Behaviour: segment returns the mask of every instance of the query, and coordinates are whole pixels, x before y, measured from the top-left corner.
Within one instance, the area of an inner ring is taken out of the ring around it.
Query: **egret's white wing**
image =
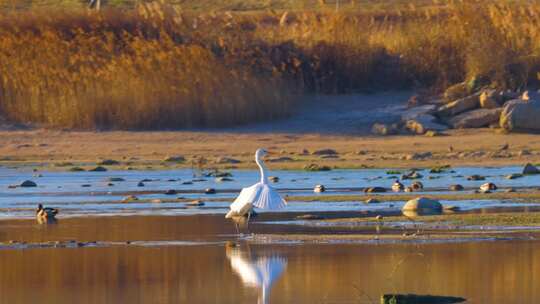
[[[260,184],[261,189],[257,196],[256,196],[254,201],[252,202],[254,206],[258,208],[265,209],[273,210],[280,209],[286,206],[286,200],[282,199],[278,192],[272,187],[266,184]]]
[[[239,195],[235,200],[230,206],[231,211],[238,213],[243,209],[245,205],[249,203],[254,204],[252,203],[256,200],[260,193],[262,189],[262,184],[260,183],[255,184],[255,185],[245,188],[242,189]]]

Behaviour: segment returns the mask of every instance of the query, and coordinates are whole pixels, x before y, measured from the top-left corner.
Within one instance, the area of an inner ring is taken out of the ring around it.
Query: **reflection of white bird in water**
[[[268,181],[266,169],[261,159],[261,157],[267,154],[267,151],[263,149],[258,149],[255,154],[255,161],[259,167],[261,176],[261,181],[247,188],[243,188],[240,194],[230,206],[230,210],[225,217],[233,219],[238,227],[238,223],[246,219],[247,218],[246,222],[248,223],[253,211],[254,206],[255,207],[263,209],[274,210],[282,208],[286,205],[286,202],[273,187],[270,186]]]
[[[273,282],[281,276],[285,269],[288,261],[283,257],[276,255],[268,256],[264,256],[257,258],[252,258],[250,252],[243,254],[239,248],[231,248],[227,247],[227,256],[231,263],[233,269],[241,278],[245,286],[250,287],[261,288],[261,292],[258,300],[258,304],[267,304],[269,298]]]

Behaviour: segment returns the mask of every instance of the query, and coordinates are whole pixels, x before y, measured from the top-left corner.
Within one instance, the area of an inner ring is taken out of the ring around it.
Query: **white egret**
[[[244,284],[249,287],[261,288],[261,292],[258,300],[258,304],[267,304],[269,298],[271,289],[273,282],[281,276],[285,269],[288,261],[283,257],[276,255],[265,256],[257,258],[252,258],[249,250],[246,255],[238,248],[227,248],[226,251],[227,256],[230,261],[232,268],[241,278]]]
[[[238,226],[237,222],[247,218],[246,222],[248,223],[254,208],[273,210],[280,209],[286,206],[286,202],[273,187],[269,185],[266,169],[261,159],[268,152],[264,149],[257,149],[255,156],[255,163],[259,166],[261,178],[260,182],[246,188],[243,188],[239,195],[230,206],[230,211],[226,214],[225,218],[230,218],[234,220],[238,231]]]

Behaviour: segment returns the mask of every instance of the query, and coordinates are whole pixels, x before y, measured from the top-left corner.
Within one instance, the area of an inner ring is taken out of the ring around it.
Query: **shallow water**
[[[10,218],[31,217],[37,203],[62,208],[62,215],[72,216],[85,215],[123,215],[144,214],[183,215],[218,213],[225,213],[229,200],[235,197],[241,188],[257,182],[259,178],[258,171],[238,170],[231,170],[233,182],[217,182],[212,176],[191,184],[182,184],[200,177],[194,177],[193,170],[135,171],[84,172],[39,172],[40,176],[28,169],[14,169],[0,168],[0,219]],[[360,170],[335,170],[327,172],[287,171],[272,171],[272,175],[280,177],[280,182],[273,184],[283,195],[314,195],[312,188],[317,184],[324,184],[329,191],[315,195],[344,194],[360,194],[364,187],[377,186],[390,187],[393,181],[385,169],[362,169]],[[487,181],[495,182],[500,188],[511,187],[537,187],[540,183],[540,178],[533,176],[526,176],[520,179],[508,180],[504,178],[507,174],[521,172],[521,167],[483,168],[453,168],[453,172],[438,174],[429,174],[428,170],[420,171],[425,177],[421,179],[426,191],[417,193],[447,192],[448,185],[458,183],[472,190]],[[385,209],[392,205],[394,209],[401,207],[402,201],[368,206],[355,202],[331,203],[311,203],[291,202],[288,211],[298,212],[321,211],[360,211]],[[465,209],[512,206],[513,202],[497,201],[464,201],[451,203]],[[210,197],[218,202],[207,202],[203,208],[187,208],[184,203],[167,203],[167,201],[178,197],[204,200]],[[124,196],[135,193],[140,199],[161,199],[164,203],[159,204],[143,203],[131,204],[119,203]],[[26,179],[34,180],[39,187],[9,189],[8,185],[17,184]],[[486,181],[467,181],[466,177],[473,174],[487,175]],[[219,192],[214,195],[206,195],[201,192],[207,188],[215,188]],[[114,186],[108,186],[107,178],[124,178],[125,181],[113,182]],[[163,193],[169,189],[176,189],[180,194],[170,196]],[[145,183],[145,187],[137,187],[137,183],[144,179],[153,180]],[[429,179],[430,175],[438,179]]]
[[[105,217],[62,219],[55,225],[40,225],[30,220],[14,220],[0,221],[0,242],[10,239],[29,242],[41,242],[70,239],[118,242],[113,246],[82,248],[0,249],[0,303],[98,303],[254,303],[263,296],[263,287],[268,303],[376,303],[383,293],[415,293],[465,297],[468,303],[536,303],[540,296],[540,241],[508,241],[429,244],[333,244],[329,245],[294,243],[287,245],[280,243],[258,244],[241,241],[237,247],[226,246],[224,241],[236,239],[233,225],[219,216],[160,217],[139,216],[135,217]],[[261,225],[253,224],[253,232],[297,233],[302,232],[290,227]],[[131,245],[121,245],[126,240],[132,240]],[[272,283],[264,286],[263,281]]]

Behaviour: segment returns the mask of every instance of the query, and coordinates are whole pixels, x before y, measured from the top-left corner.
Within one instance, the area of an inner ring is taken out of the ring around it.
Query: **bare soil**
[[[340,168],[383,167],[412,167],[441,165],[464,166],[497,166],[540,162],[540,134],[503,134],[493,129],[453,130],[446,132],[446,136],[430,137],[419,135],[375,136],[368,133],[373,122],[395,122],[403,110],[408,93],[382,93],[384,94],[316,97],[308,98],[289,119],[268,123],[262,123],[227,129],[146,132],[124,131],[92,132],[34,129],[17,130],[3,128],[0,132],[0,159],[4,164],[17,162],[46,164],[61,162],[69,162],[84,165],[91,165],[102,159],[114,159],[120,161],[122,166],[162,166],[162,160],[168,156],[179,155],[186,157],[185,163],[174,164],[174,168],[192,166],[193,159],[204,158],[207,166],[222,167],[254,168],[253,153],[258,147],[265,147],[271,152],[267,159],[276,161],[268,164],[271,169],[299,169],[310,163]],[[338,154],[332,158],[311,154],[318,149],[335,149]],[[229,157],[241,161],[236,164],[215,162],[221,157]],[[420,155],[427,152],[432,154]]]

